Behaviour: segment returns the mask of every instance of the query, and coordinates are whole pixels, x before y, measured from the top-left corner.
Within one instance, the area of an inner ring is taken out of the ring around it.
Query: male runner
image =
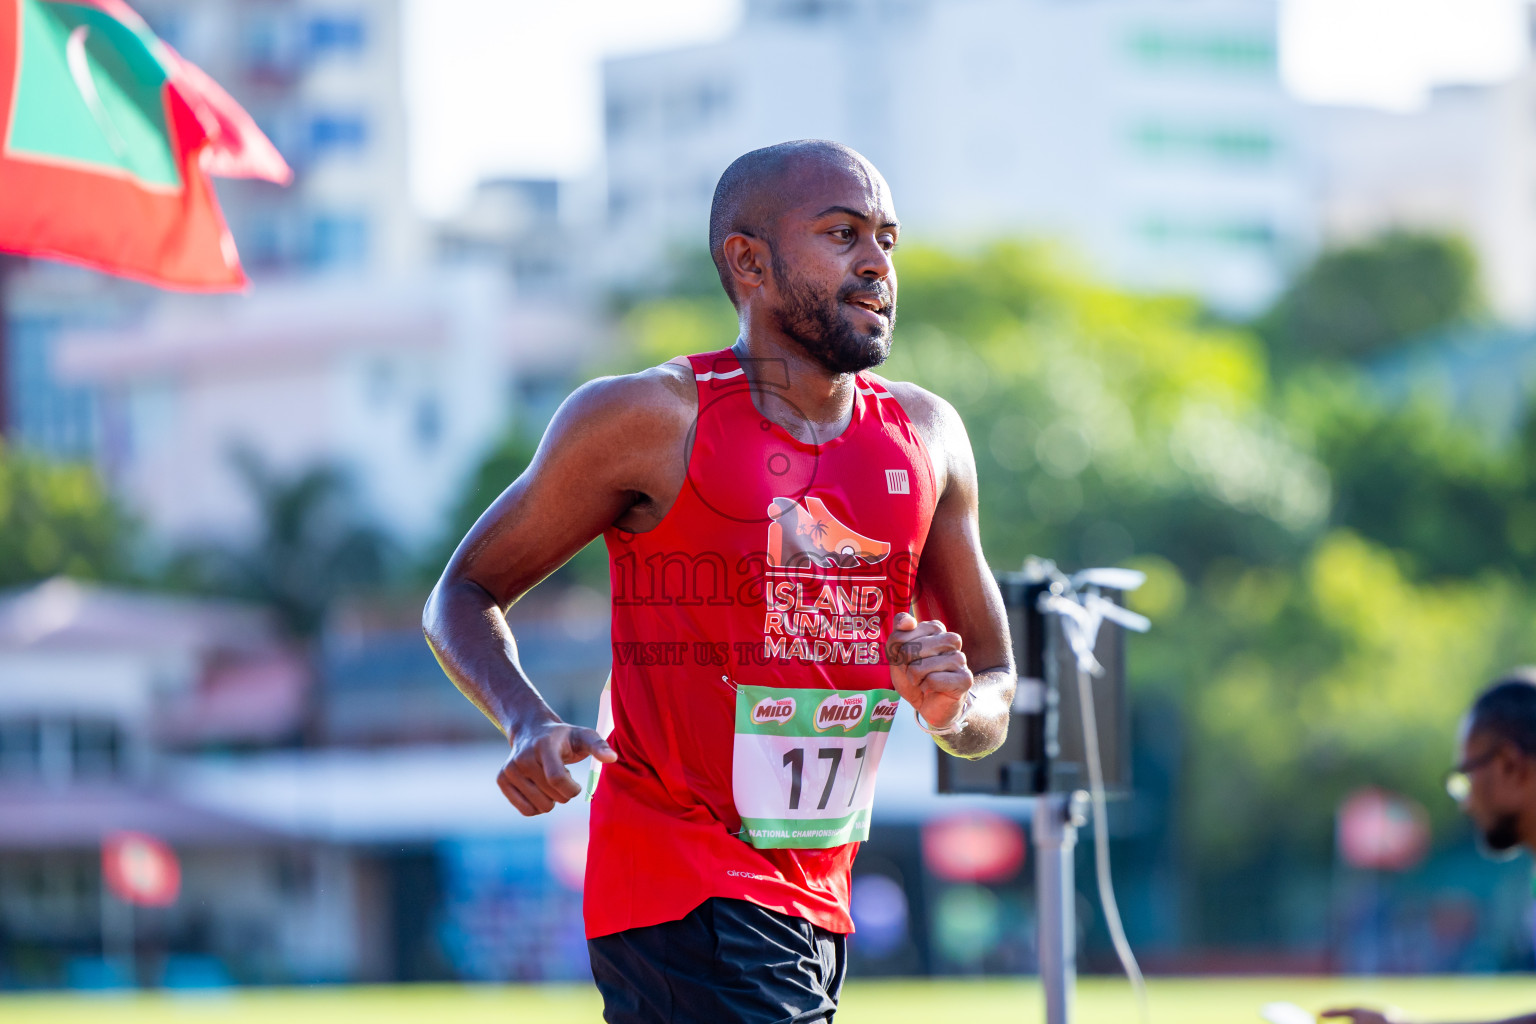
[[[835,143],[803,140],[746,153],[723,173],[711,208],[710,247],[724,287],[739,313],[740,336],[732,347],[581,386],[557,411],[529,468],[491,505],[457,549],[423,614],[428,640],[454,683],[506,733],[512,749],[497,784],[523,815],[543,814],[581,791],[564,766],[590,756],[606,763],[593,800],[584,905],[592,966],[609,1022],[795,1022],[831,1020],[844,975],[851,861],[867,829],[881,750],[902,700],[950,754],[980,757],[1003,742],[1015,679],[1002,601],[979,548],[976,469],[965,429],[952,407],[920,388],[867,373],[888,356],[898,288],[892,257],[899,229],[886,181],[860,154]],[[600,533],[609,548],[613,596],[610,736],[560,721],[521,669],[503,610]],[[915,600],[938,616],[921,622],[908,611]]]
[[[1511,856],[1522,847],[1536,854],[1536,676],[1524,671],[1497,682],[1479,696],[1460,725],[1459,762],[1447,777],[1447,788],[1477,828],[1482,847],[1495,857]],[[1401,1018],[1360,1007],[1325,1011],[1322,1018],[1343,1018],[1354,1024],[1396,1024]],[[1498,1024],[1536,1024],[1536,1012],[1503,1020]]]

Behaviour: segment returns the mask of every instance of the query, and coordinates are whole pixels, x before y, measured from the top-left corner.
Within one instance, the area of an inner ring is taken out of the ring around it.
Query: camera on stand
[[[1095,818],[1095,862],[1101,900],[1115,949],[1136,991],[1143,1019],[1147,1019],[1144,985],[1121,925],[1111,883],[1105,823],[1107,798],[1131,793],[1131,759],[1125,671],[1125,630],[1146,631],[1148,620],[1124,608],[1124,593],[1141,585],[1145,575],[1129,569],[1088,569],[1068,577],[1049,561],[1031,557],[1021,572],[997,574],[1011,633],[1018,679],[1007,739],[996,752],[975,760],[939,755],[938,791],[950,794],[986,794],[1032,798],[1034,802],[1031,832],[1036,851],[1037,947],[1047,1024],[1069,1024],[1072,1018],[1076,971],[1074,855],[1077,829]]]
[[[976,760],[940,756],[937,785],[940,793],[1032,796],[1048,793],[1070,794],[1088,788],[1082,710],[1076,685],[1077,662],[1060,615],[1041,611],[1041,601],[1059,577],[1052,563],[1031,558],[1022,572],[996,573],[1008,618],[1019,679],[1006,741],[996,752]],[[1094,708],[1107,793],[1114,798],[1128,796],[1132,787],[1125,669],[1125,627],[1107,618],[1098,632],[1092,653],[1104,671],[1093,679]],[[1100,597],[1123,607],[1122,590],[1098,587]]]

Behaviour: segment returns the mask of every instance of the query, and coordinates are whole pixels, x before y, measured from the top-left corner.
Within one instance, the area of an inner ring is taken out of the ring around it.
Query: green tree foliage
[[[59,574],[89,579],[117,579],[127,574],[130,533],[128,519],[106,494],[97,475],[88,465],[57,463],[8,447],[0,440],[0,587],[16,586]]]
[[[1314,450],[1329,469],[1336,494],[1329,520],[1395,551],[1407,570],[1419,577],[1464,577],[1486,571],[1515,572],[1527,580],[1536,579],[1536,468],[1523,444],[1495,446],[1473,425],[1457,421],[1446,407],[1422,397],[1392,404],[1372,392],[1361,380],[1334,372],[1308,371],[1286,388],[1290,420],[1313,439]]]
[[[257,601],[272,608],[291,635],[307,641],[318,635],[329,607],[340,596],[387,582],[394,550],[386,535],[359,513],[348,476],[335,466],[317,465],[290,475],[275,470],[249,449],[236,450],[233,459],[256,507],[257,528],[249,544],[200,546],[183,552],[169,572],[172,582]]]
[[[1477,262],[1471,247],[1460,238],[1396,230],[1360,244],[1325,251],[1305,268],[1259,325],[1274,350],[1288,360],[1318,358],[1350,360],[1375,354],[1415,337],[1476,316],[1480,308]]]

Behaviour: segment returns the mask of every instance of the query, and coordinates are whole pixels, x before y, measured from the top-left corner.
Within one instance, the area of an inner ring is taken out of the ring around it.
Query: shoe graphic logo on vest
[[[892,545],[859,534],[835,518],[820,499],[808,496],[802,503],[786,497],[776,497],[768,507],[768,565],[775,567],[795,567],[846,568],[877,564],[889,555]]]
[[[885,699],[876,703],[871,713],[871,722],[894,720],[900,703],[893,699]]]
[[[814,721],[814,728],[819,732],[824,732],[834,728],[842,728],[845,732],[859,725],[863,718],[868,699],[863,693],[845,697],[834,694],[826,699],[818,706]]]
[[[765,698],[754,707],[750,717],[754,724],[760,725],[786,722],[794,716],[796,708],[796,702],[793,697],[779,699]]]
[[[907,469],[887,469],[885,472],[889,494],[896,495],[903,495],[910,494],[910,483]]]

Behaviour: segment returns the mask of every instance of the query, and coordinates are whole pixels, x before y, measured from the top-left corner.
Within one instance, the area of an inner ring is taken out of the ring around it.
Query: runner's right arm
[[[552,420],[529,467],[485,511],[458,546],[428,600],[422,617],[425,637],[450,680],[505,734],[512,750],[496,781],[507,799],[524,815],[544,813],[581,793],[565,766],[591,755],[610,763],[617,756],[596,731],[563,723],[524,673],[503,611],[611,525],[644,530],[658,521],[681,487],[693,384],[676,367],[666,366],[627,376],[597,379],[581,387],[564,402]]]

